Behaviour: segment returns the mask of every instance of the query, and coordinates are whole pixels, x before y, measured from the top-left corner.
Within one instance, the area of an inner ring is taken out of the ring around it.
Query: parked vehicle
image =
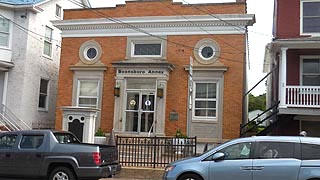
[[[283,180],[316,180],[320,179],[320,138],[302,137],[294,137],[256,136],[258,137],[242,138],[232,140],[210,150],[197,157],[179,160],[167,165],[163,178],[165,180],[235,180],[246,180],[250,179],[255,180],[272,180],[276,179]]]
[[[119,172],[121,168],[118,162],[118,152],[116,146],[90,144],[82,143],[70,132],[45,130],[44,130],[32,130],[28,131],[17,131],[1,133],[0,136],[0,177],[23,178],[31,179],[32,178],[45,178],[49,180],[57,180],[96,179],[104,177],[110,177],[111,175]]]

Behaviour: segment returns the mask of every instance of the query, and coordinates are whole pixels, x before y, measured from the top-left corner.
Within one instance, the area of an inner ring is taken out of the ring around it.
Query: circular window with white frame
[[[100,58],[102,53],[102,49],[99,43],[93,40],[89,40],[89,41],[84,42],[81,46],[79,50],[79,56],[82,62],[86,64],[93,64],[97,62]]]
[[[220,54],[220,49],[218,45],[214,40],[207,38],[205,39],[199,40],[195,46],[194,51],[194,55],[197,61],[201,64],[210,64],[217,60]]]

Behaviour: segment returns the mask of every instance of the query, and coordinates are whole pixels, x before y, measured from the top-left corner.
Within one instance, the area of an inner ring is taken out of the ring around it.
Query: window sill
[[[194,123],[202,123],[213,124],[217,124],[218,122],[216,118],[212,119],[205,119],[197,118],[193,118],[192,121]]]
[[[53,61],[53,58],[44,54],[41,56],[49,60]]]
[[[41,112],[46,112],[47,114],[48,110],[44,108],[38,108],[38,111]]]

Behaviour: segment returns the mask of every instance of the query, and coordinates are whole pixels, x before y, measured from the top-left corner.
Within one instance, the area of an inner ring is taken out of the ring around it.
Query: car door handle
[[[251,169],[254,170],[263,170],[264,168],[264,166],[255,166]]]
[[[41,154],[36,154],[37,159],[38,158],[41,158]]]
[[[252,170],[252,167],[250,166],[241,166],[240,169],[243,170]]]
[[[7,157],[10,157],[12,155],[9,153],[5,153],[6,158]]]

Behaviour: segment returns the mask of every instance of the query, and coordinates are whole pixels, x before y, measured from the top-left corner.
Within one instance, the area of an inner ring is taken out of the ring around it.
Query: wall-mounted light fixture
[[[164,85],[163,84],[159,82],[157,86],[157,97],[162,98],[163,98],[164,94]]]
[[[120,84],[117,80],[114,88],[114,96],[119,97],[120,95]]]

